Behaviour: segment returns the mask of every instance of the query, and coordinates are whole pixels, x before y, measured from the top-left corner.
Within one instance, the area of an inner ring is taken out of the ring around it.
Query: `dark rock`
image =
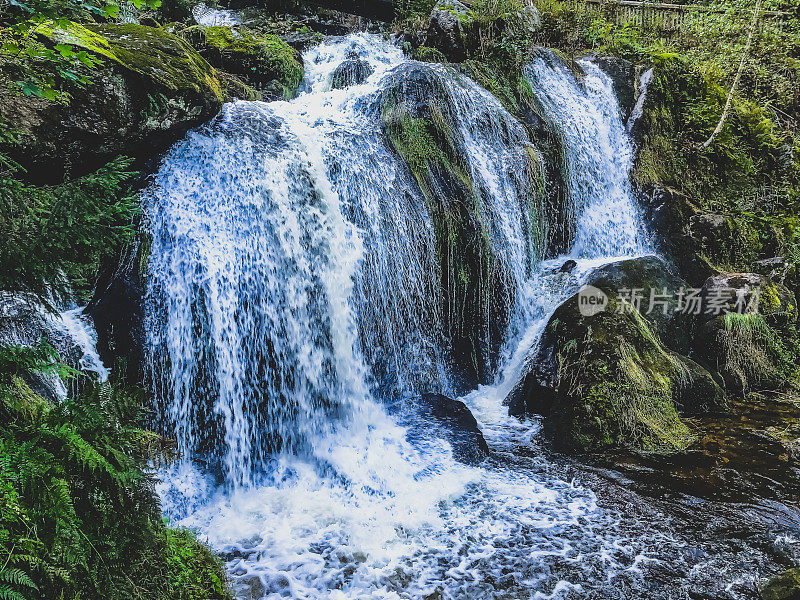
[[[74,177],[93,172],[121,153],[137,159],[136,168],[154,168],[159,154],[187,132],[216,114],[228,95],[216,71],[185,41],[161,29],[134,25],[86,25],[69,24],[65,29],[40,27],[42,41],[46,44],[68,43],[103,60],[103,65],[94,69],[89,86],[69,88],[72,98],[68,106],[38,98],[19,95],[0,81],[0,120],[13,124],[20,144],[0,144],[0,150],[23,167],[29,180],[38,183],[57,183],[67,175]]]
[[[616,56],[593,56],[593,61],[611,78],[614,91],[620,106],[620,111],[623,122],[627,121],[634,107],[636,95],[636,68],[630,61]]]
[[[446,440],[451,446],[456,459],[467,464],[477,464],[489,455],[489,448],[475,418],[464,403],[439,394],[425,394],[399,402],[394,408],[399,411],[400,423],[410,428],[409,435],[410,440],[437,438]]]
[[[763,600],[800,600],[800,568],[793,568],[771,578],[759,587],[759,591]]]
[[[359,16],[380,21],[388,22],[394,20],[396,13],[396,2],[392,0],[303,0],[303,2],[312,5],[316,5],[327,10],[332,10],[340,12]]]
[[[785,285],[797,293],[798,281],[796,265],[782,257],[773,257],[753,262],[752,268],[753,272],[760,274],[778,283]]]
[[[632,301],[634,291],[641,296],[641,302],[638,306],[639,312],[662,343],[670,349],[681,354],[689,354],[693,337],[694,319],[693,315],[683,312],[679,303],[679,292],[688,288],[688,284],[674,272],[672,268],[659,257],[652,255],[608,264],[598,269],[588,278],[587,283],[601,289],[609,295],[616,294],[621,290],[627,290],[626,296]],[[651,306],[651,297],[654,301]]]
[[[570,273],[574,270],[577,265],[576,260],[568,259],[563,263],[559,269],[559,272],[566,273]]]
[[[563,303],[551,317],[524,376],[506,400],[511,415],[535,413],[546,416],[545,426],[558,446],[571,450],[593,451],[616,446],[626,446],[656,452],[673,452],[686,449],[695,438],[677,413],[694,414],[716,409],[725,404],[723,392],[708,372],[693,361],[669,350],[661,344],[639,312],[626,308],[615,293],[610,292],[605,310],[586,315],[581,312],[578,294]]]
[[[467,57],[467,33],[465,29],[465,23],[468,19],[469,9],[463,4],[457,0],[440,0],[436,5],[431,13],[430,22],[424,45],[438,50],[452,62],[463,62]]]
[[[343,89],[350,86],[361,84],[372,74],[373,70],[367,61],[359,59],[349,59],[340,64],[333,72],[331,76],[331,87],[334,89]]]
[[[691,286],[698,287],[710,276],[717,272],[701,254],[699,242],[692,235],[687,225],[693,217],[701,213],[683,194],[669,188],[651,187],[642,194],[642,204],[646,218],[656,235],[660,252],[671,259],[677,267],[680,274]]]
[[[143,380],[144,350],[144,299],[146,284],[143,277],[148,259],[147,254],[150,245],[142,238],[123,251],[117,264],[106,265],[100,272],[93,297],[85,310],[93,319],[97,336],[97,352],[105,365],[117,365],[122,359],[128,381],[138,382]]]

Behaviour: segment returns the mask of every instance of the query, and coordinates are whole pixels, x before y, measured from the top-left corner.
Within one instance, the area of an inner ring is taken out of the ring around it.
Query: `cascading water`
[[[457,122],[458,144],[466,157],[490,243],[512,284],[515,328],[503,377],[466,397],[497,454],[476,468],[457,463],[445,441],[409,442],[378,401],[388,373],[397,394],[449,390],[440,314],[434,229],[424,198],[398,156],[389,149],[380,127],[380,93],[406,60],[399,50],[374,37],[358,34],[308,50],[305,92],[291,102],[236,102],[171,150],[147,196],[147,211],[153,236],[147,326],[152,379],[166,430],[175,436],[185,460],[164,473],[159,488],[168,514],[199,530],[215,548],[229,555],[228,569],[242,598],[446,598],[553,598],[588,585],[613,591],[619,578],[635,576],[643,559],[640,544],[625,537],[615,514],[598,508],[593,493],[561,478],[542,460],[516,458],[514,448],[530,444],[536,425],[515,426],[503,412],[500,394],[523,355],[549,311],[579,285],[582,274],[611,256],[645,251],[625,173],[624,139],[607,78],[589,64],[583,84],[551,67],[534,65],[529,76],[546,113],[563,133],[577,233],[572,256],[582,259],[574,277],[549,276],[542,244],[531,242],[547,225],[534,219],[515,175],[522,156],[533,151],[522,127],[486,92],[444,66],[430,67],[446,91]],[[342,90],[330,89],[331,72],[353,54],[367,61],[373,72],[364,83]],[[230,485],[216,486],[206,471],[222,448],[219,475]],[[595,111],[583,129],[575,129],[582,109]],[[585,141],[594,143],[592,153],[572,156]]]

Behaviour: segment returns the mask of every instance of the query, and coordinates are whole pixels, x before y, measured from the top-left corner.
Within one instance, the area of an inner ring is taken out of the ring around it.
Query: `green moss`
[[[765,385],[769,387],[790,385],[797,378],[798,370],[797,358],[787,344],[782,335],[767,323],[764,315],[760,313],[730,313],[720,317],[723,326],[716,330],[716,342],[720,352],[719,369],[727,381],[732,381],[736,388],[744,392],[761,387]]]
[[[577,314],[577,296],[559,308],[547,328],[545,339],[558,340],[553,346],[557,362],[558,378],[557,400],[551,411],[551,418],[556,419],[559,440],[566,446],[581,451],[594,451],[613,446],[626,446],[653,452],[675,452],[687,448],[696,437],[679,416],[678,407],[687,404],[687,395],[705,395],[707,401],[717,405],[722,402],[721,392],[707,373],[694,363],[664,348],[637,311],[618,312],[620,302],[612,296],[607,310],[590,317],[582,317]]]
[[[86,25],[59,22],[46,24],[39,28],[39,33],[57,43],[69,44],[91,52],[137,73],[170,90],[192,90],[199,93],[210,93],[222,101],[226,96],[214,69],[184,40],[162,29],[132,24]]]
[[[280,95],[287,99],[295,95],[304,75],[304,69],[299,53],[276,35],[260,35],[243,28],[234,29],[224,26],[201,27],[197,26],[185,30],[182,34],[188,38],[208,60],[223,70],[242,76],[259,88],[275,83],[280,87]]]
[[[435,48],[424,46],[419,46],[413,50],[413,59],[423,62],[440,63],[448,63],[447,59],[441,51]]]
[[[796,598],[800,595],[800,568],[793,568],[771,578],[759,588],[762,600],[792,600]]]

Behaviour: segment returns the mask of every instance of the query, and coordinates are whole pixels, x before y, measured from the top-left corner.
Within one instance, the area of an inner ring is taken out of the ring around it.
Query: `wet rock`
[[[226,87],[216,71],[186,42],[162,29],[128,24],[88,25],[69,24],[62,27],[39,27],[44,44],[68,43],[103,60],[103,64],[92,70],[90,84],[85,87],[74,86],[67,91],[73,96],[68,106],[34,97],[22,96],[0,81],[0,120],[14,124],[19,145],[0,143],[0,150],[27,170],[26,177],[37,183],[57,183],[67,175],[74,177],[92,172],[122,153],[137,159],[136,168],[153,168],[159,154],[191,129],[212,117],[229,97]]]
[[[758,589],[763,600],[800,600],[800,568],[793,568],[771,578]]]
[[[265,100],[293,98],[303,78],[304,70],[300,53],[276,35],[259,35],[246,29],[223,26],[194,27],[185,34],[202,56],[218,69],[237,75],[264,95]]]
[[[334,89],[343,89],[350,86],[361,84],[372,74],[373,70],[367,61],[359,59],[349,59],[340,64],[333,72],[331,76],[331,87]]]
[[[430,22],[424,45],[438,50],[449,60],[453,62],[463,62],[467,57],[467,50],[468,44],[465,24],[469,19],[469,9],[463,4],[457,0],[440,0],[436,5],[431,13]]]
[[[610,294],[616,294],[624,290],[627,299],[637,306],[639,312],[662,343],[667,347],[681,354],[689,354],[693,336],[694,320],[693,316],[682,311],[679,299],[679,292],[688,288],[688,284],[674,272],[674,269],[658,256],[653,255],[611,263],[596,270],[588,279],[588,283]],[[641,298],[640,302],[636,304],[635,298]]]
[[[489,448],[475,418],[464,403],[439,394],[425,394],[399,402],[394,408],[399,414],[401,423],[410,428],[409,437],[411,441],[434,438],[444,439],[450,444],[456,459],[467,464],[477,464],[489,455]]]
[[[784,286],[755,273],[734,273],[714,276],[708,279],[702,289],[703,311],[698,317],[701,324],[694,341],[694,357],[708,368],[719,372],[728,390],[735,393],[742,393],[755,389],[781,389],[793,369],[786,359],[787,351],[781,330],[797,321],[797,307],[794,294]]]
[[[92,317],[97,334],[97,352],[105,365],[117,365],[121,359],[128,379],[133,382],[141,382],[143,375],[144,353],[144,298],[146,286],[144,275],[148,260],[149,244],[146,235],[124,250],[117,263],[103,266],[97,281],[94,294],[86,309],[87,314]]]
[[[566,273],[570,273],[574,270],[577,265],[576,260],[568,259],[563,263],[559,269],[559,272]]]
[[[634,107],[636,94],[636,69],[632,62],[616,56],[601,56],[591,57],[594,62],[611,78],[614,91],[617,97],[620,107],[620,112],[623,123],[627,121]]]
[[[594,451],[617,446],[624,446],[655,452],[669,453],[686,449],[694,440],[694,435],[681,419],[678,413],[691,414],[717,409],[726,403],[722,391],[707,371],[693,361],[669,350],[660,343],[640,313],[626,308],[616,294],[610,292],[605,310],[587,315],[582,314],[577,294],[562,304],[548,322],[536,353],[531,360],[526,374],[506,400],[512,415],[535,413],[546,416],[545,426],[558,446],[569,450]]]
[[[688,227],[690,220],[701,212],[684,195],[675,190],[656,186],[644,190],[642,194],[642,204],[646,218],[655,233],[660,252],[671,259],[676,265],[681,276],[692,286],[699,287],[710,276],[717,272],[700,253],[700,246]]]
[[[482,199],[474,182],[454,103],[442,73],[428,65],[410,62],[397,68],[382,94],[380,107],[383,131],[390,145],[407,166],[411,180],[419,189],[433,224],[436,258],[439,263],[440,311],[457,393],[473,388],[479,383],[487,383],[493,374],[500,348],[504,340],[508,314],[515,300],[510,281],[513,276],[497,257],[490,241],[489,225],[481,208]],[[502,143],[515,144],[520,159],[513,184],[518,187],[519,198],[538,199],[533,152],[524,142],[527,138],[521,126],[504,115],[489,112],[493,107],[477,107],[471,118],[494,128],[499,118],[503,120]]]

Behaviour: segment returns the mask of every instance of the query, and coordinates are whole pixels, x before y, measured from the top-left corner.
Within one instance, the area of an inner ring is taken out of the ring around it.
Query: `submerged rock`
[[[331,87],[334,89],[343,89],[350,86],[363,83],[372,74],[373,70],[367,61],[359,59],[348,59],[340,64],[331,75]]]
[[[304,69],[299,52],[275,35],[259,35],[246,29],[223,26],[193,27],[186,34],[203,57],[217,68],[239,76],[252,86],[264,94],[265,100],[278,99],[289,99],[295,96],[303,79]]]
[[[439,394],[427,393],[401,402],[395,407],[400,413],[401,423],[410,428],[409,435],[410,440],[438,438],[446,441],[451,445],[455,459],[468,464],[477,464],[489,455],[489,448],[475,418],[464,403]]]
[[[0,81],[0,120],[13,124],[20,144],[0,144],[0,150],[23,167],[29,179],[38,183],[55,183],[68,175],[73,177],[92,172],[122,153],[138,159],[137,167],[152,167],[158,155],[192,128],[214,116],[229,96],[226,81],[184,40],[161,29],[131,24],[83,25],[69,23],[55,27],[39,26],[40,35],[45,44],[65,43],[88,52],[104,63],[90,72],[90,82],[86,87],[74,86],[70,89],[71,99],[68,105],[18,94]]]

